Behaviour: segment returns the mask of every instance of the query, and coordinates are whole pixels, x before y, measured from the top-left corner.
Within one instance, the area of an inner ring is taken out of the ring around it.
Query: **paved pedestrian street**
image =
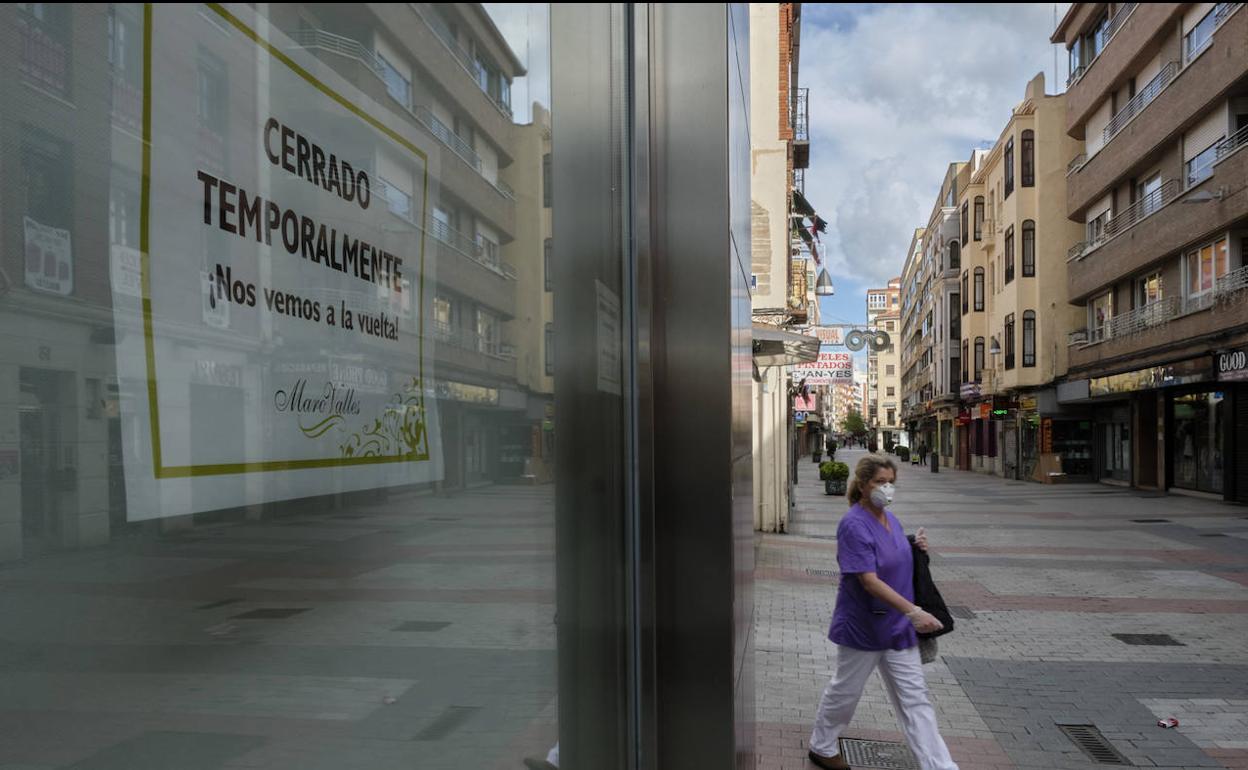
[[[447,496],[393,494],[388,498],[321,512],[293,502],[283,516],[252,521],[207,522],[155,537],[118,535],[107,546],[55,554],[0,569],[0,770],[460,770],[516,770],[527,753],[544,755],[557,736],[555,648],[553,486],[490,486]]]
[[[1098,767],[1062,730],[1061,725],[1093,725],[1122,757],[1137,767],[1248,769],[1248,508],[1212,500],[1087,484],[1040,485],[942,468],[936,475],[924,466],[902,466],[893,510],[910,534],[923,525],[930,535],[933,576],[956,617],[956,631],[940,639],[940,658],[925,668],[943,735],[962,770],[1079,770]],[[826,639],[838,582],[835,531],[847,504],[843,498],[825,496],[814,464],[803,460],[789,534],[760,535],[756,575],[757,737],[760,770],[809,768],[806,751],[814,710],[835,662],[835,646]],[[903,740],[878,674],[873,676],[846,737],[885,741]],[[862,452],[841,451],[837,458],[853,467]],[[1158,719],[1177,718],[1178,728],[1161,729]]]

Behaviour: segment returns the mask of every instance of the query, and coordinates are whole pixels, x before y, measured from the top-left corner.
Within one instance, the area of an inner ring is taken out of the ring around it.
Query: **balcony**
[[[1157,189],[1141,198],[1118,215],[1111,217],[1108,211],[1087,224],[1087,240],[1082,245],[1085,249],[1074,258],[1082,258],[1100,246],[1125,232],[1173,201],[1183,190],[1178,179],[1173,179],[1164,183]]]
[[[513,114],[511,106],[502,99],[500,95],[491,93],[483,81],[488,82],[488,79],[484,78],[481,65],[470,52],[461,45],[440,15],[429,3],[409,3],[408,5],[426,24],[473,82],[487,97],[493,106],[510,122]]]
[[[67,46],[68,34],[67,24],[59,25],[43,21],[22,10],[16,14],[16,22],[20,35],[21,52],[19,62],[19,70],[26,80],[42,90],[64,97],[69,97],[70,73],[70,59]]]
[[[1130,99],[1127,103],[1110,121],[1103,130],[1103,142],[1106,146],[1125,126],[1145,109],[1177,76],[1179,72],[1179,63],[1174,60],[1164,65],[1156,76]]]
[[[1097,34],[1096,48],[1103,53],[1105,48],[1139,3],[1125,3],[1120,7],[1118,12],[1109,22],[1104,30]],[[1099,54],[1087,63],[1076,68],[1070,73],[1066,84],[1068,88],[1077,83],[1099,58]]]
[[[1108,337],[1114,338],[1137,334],[1160,324],[1166,323],[1179,315],[1181,300],[1177,297],[1169,297],[1115,316],[1108,323]]]
[[[1110,21],[1101,39],[1099,54],[1081,68],[1075,68],[1067,85],[1067,131],[1076,138],[1082,138],[1082,133],[1077,131],[1113,91],[1121,85],[1134,70],[1141,66],[1140,55],[1163,31],[1172,27],[1181,11],[1181,4],[1132,3],[1125,6]],[[1096,5],[1089,5],[1086,9],[1095,12]],[[1093,20],[1090,16],[1085,23]]]
[[[1233,152],[1213,167],[1212,176],[1185,192],[1174,179],[1109,222],[1122,221],[1109,226],[1094,251],[1089,250],[1068,264],[1068,290],[1071,300],[1076,303],[1163,258],[1180,252],[1194,242],[1230,228],[1248,216],[1248,189],[1242,188],[1242,180],[1248,177],[1248,152]],[[1182,202],[1191,191],[1205,190],[1215,194],[1213,199],[1187,204]]]
[[[810,149],[808,120],[809,116],[809,88],[798,88],[791,107],[791,112],[793,132],[793,163],[795,169],[805,169],[809,167]]]
[[[1214,164],[1215,166],[1222,161],[1230,156],[1241,148],[1248,145],[1248,126],[1247,126],[1232,134],[1216,146]]]
[[[449,364],[461,368],[486,373],[499,378],[515,378],[516,358],[513,347],[479,334],[474,330],[455,327],[435,319],[430,326],[430,336],[434,341],[433,354],[436,363]]]
[[[471,145],[438,119],[427,106],[419,105],[412,107],[391,97],[380,96],[389,106],[407,113],[456,157],[468,165],[489,187],[496,194],[510,200],[515,200],[514,191],[500,179],[490,179],[484,174],[482,161]],[[300,29],[291,34],[293,48],[327,53],[347,59],[359,65],[379,82],[384,92],[386,86],[383,63],[376,53],[356,40],[319,29]],[[468,202],[481,205],[495,223],[507,227],[510,220],[490,201],[476,200],[469,191],[455,191]],[[443,181],[453,181],[457,175],[448,175]]]
[[[1216,302],[1229,302],[1235,299],[1239,299],[1238,294],[1248,289],[1248,264],[1217,279],[1214,295]]]
[[[1189,300],[1176,297],[1160,301],[1156,310],[1150,306],[1110,319],[1099,335],[1091,334],[1088,342],[1071,345],[1069,357],[1071,376],[1096,376],[1098,365],[1108,368],[1121,366],[1128,357],[1133,368],[1146,368],[1166,361],[1207,353],[1208,339],[1231,326],[1242,323],[1242,307],[1217,304],[1214,291],[1200,297]]]
[[[1196,117],[1207,113],[1227,96],[1248,72],[1248,15],[1229,6],[1202,52],[1186,66],[1178,68],[1168,86],[1156,89],[1143,114],[1137,105],[1134,116],[1123,113],[1112,142],[1088,159],[1067,181],[1067,213],[1070,218],[1079,219],[1086,209],[1122,181],[1144,170],[1143,165],[1155,158],[1159,149],[1177,139]],[[1173,4],[1141,4],[1127,24],[1128,29],[1140,18],[1173,11]],[[1072,90],[1067,97],[1069,106],[1075,97]]]

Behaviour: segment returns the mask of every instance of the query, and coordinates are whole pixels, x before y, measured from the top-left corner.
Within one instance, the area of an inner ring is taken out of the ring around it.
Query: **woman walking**
[[[839,754],[839,736],[848,727],[871,672],[878,667],[904,733],[923,770],[959,770],[939,733],[923,672],[916,633],[941,630],[941,622],[913,602],[913,553],[899,521],[885,508],[892,504],[897,467],[891,459],[871,454],[859,461],[847,491],[851,507],[838,525],[837,544],[841,581],[828,639],[838,645],[835,674],[823,692],[810,742],[809,758],[816,766],[829,770],[848,770],[849,766]],[[916,534],[916,544],[926,551],[927,539],[921,527]]]

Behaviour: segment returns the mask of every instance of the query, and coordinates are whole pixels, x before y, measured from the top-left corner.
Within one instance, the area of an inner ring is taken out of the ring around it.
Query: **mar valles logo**
[[[891,343],[890,334],[881,330],[865,330],[855,329],[848,332],[845,337],[845,347],[852,351],[861,350],[865,347],[870,347],[871,352],[881,352],[887,349]]]

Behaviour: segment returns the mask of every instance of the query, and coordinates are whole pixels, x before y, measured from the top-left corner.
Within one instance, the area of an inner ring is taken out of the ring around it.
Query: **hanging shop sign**
[[[1238,349],[1214,354],[1213,363],[1218,381],[1248,381],[1248,348],[1240,348]]]
[[[816,361],[796,365],[795,377],[799,380],[805,380],[807,385],[819,385],[852,384],[854,372],[852,354],[840,352],[820,352]]]
[[[111,254],[115,337],[126,445],[140,450],[125,466],[128,517],[155,518],[278,500],[433,481],[442,477],[437,395],[478,404],[497,401],[490,389],[447,382],[440,390],[432,370],[432,339],[422,339],[434,266],[425,241],[430,205],[426,192],[441,187],[428,165],[433,140],[346,80],[243,4],[147,4],[144,43],[145,83],[142,136],[134,140],[135,167],[114,166],[115,187],[141,189],[141,248]],[[232,33],[199,39],[200,55],[265,74],[262,98],[247,77],[222,86],[214,127],[197,124],[200,93],[186,64],[186,30],[202,28],[202,13]],[[61,293],[73,291],[68,234],[28,222],[27,241],[40,244],[38,288]],[[202,140],[210,129],[217,141]]]

